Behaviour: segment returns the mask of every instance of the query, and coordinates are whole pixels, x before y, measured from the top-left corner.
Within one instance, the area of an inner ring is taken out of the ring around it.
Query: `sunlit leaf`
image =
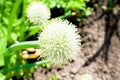
[[[0,75],[0,80],[4,80],[5,78],[5,74],[4,76],[1,72]]]

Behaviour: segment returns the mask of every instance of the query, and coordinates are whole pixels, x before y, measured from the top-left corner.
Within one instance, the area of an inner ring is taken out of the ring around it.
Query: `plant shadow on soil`
[[[102,51],[104,52],[104,60],[107,65],[108,57],[108,51],[111,44],[111,39],[115,33],[118,38],[120,42],[120,35],[118,29],[118,25],[120,17],[120,13],[115,13],[117,14],[113,13],[113,10],[105,10],[107,11],[103,11],[103,12],[96,20],[100,19],[101,17],[106,16],[105,19],[105,32],[104,41],[102,45],[96,53],[91,57],[87,60],[83,66],[84,67],[90,65],[94,60],[95,62],[95,59],[99,56]]]

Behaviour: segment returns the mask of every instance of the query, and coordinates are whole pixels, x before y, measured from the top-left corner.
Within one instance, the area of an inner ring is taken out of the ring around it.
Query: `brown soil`
[[[78,31],[79,31],[81,36],[82,42],[81,48],[77,57],[72,63],[66,65],[55,67],[48,69],[42,68],[40,67],[35,70],[33,74],[33,76],[34,80],[49,80],[50,77],[56,75],[58,76],[58,80],[80,80],[80,75],[86,74],[90,74],[93,78],[93,80],[120,80],[120,75],[119,77],[120,71],[120,49],[120,14],[118,10],[106,10],[96,7],[98,8],[94,8],[93,11],[92,15],[89,16],[83,23],[79,23]],[[116,7],[120,7],[120,6],[114,6]],[[106,5],[105,3],[102,4]],[[28,79],[31,80],[33,79]]]

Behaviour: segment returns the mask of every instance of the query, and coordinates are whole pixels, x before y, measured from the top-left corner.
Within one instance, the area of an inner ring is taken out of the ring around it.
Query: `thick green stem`
[[[39,45],[38,41],[25,41],[27,42],[22,42],[14,44],[7,48],[5,52],[3,52],[3,55],[7,56],[11,55],[12,52],[22,50],[20,49],[33,48],[38,48],[39,46]]]
[[[5,73],[13,71],[16,71],[22,69],[28,68],[41,65],[42,64],[49,62],[47,60],[45,61],[39,61],[34,63],[23,65],[22,65],[15,67],[3,70],[1,72]]]

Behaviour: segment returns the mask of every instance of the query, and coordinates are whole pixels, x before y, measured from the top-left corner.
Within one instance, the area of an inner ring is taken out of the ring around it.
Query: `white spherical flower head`
[[[27,12],[27,16],[30,21],[31,22],[35,24],[40,24],[46,22],[50,17],[50,11],[48,7],[44,4],[41,2],[33,2],[28,6],[27,10],[26,14]]]
[[[66,20],[54,19],[56,20],[53,20],[47,24],[46,25],[45,29],[43,31],[38,38],[39,38],[40,45],[40,49],[44,52],[41,54],[41,58],[42,57],[48,60],[50,63],[55,64],[61,64],[65,63],[74,58],[76,54],[79,49],[80,43],[80,37],[77,32],[76,26],[70,23]]]

